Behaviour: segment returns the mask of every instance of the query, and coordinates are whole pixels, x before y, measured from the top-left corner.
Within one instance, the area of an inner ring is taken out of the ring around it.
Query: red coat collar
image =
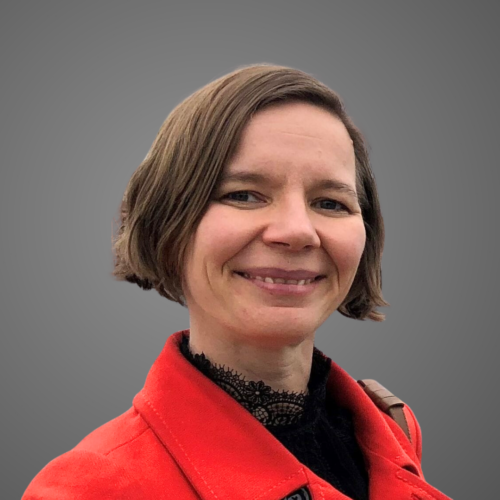
[[[169,337],[162,352],[150,370],[144,388],[134,399],[134,406],[152,428],[202,498],[211,499],[238,498],[244,500],[256,500],[279,499],[311,481],[327,484],[304,466],[248,412],[230,396],[190,364],[179,351],[181,335],[190,331],[181,331]],[[327,386],[328,394],[353,412],[356,435],[366,458],[370,476],[371,498],[382,499],[387,488],[387,474],[394,476],[394,465],[419,471],[418,465],[413,459],[410,447],[404,442],[405,438],[394,434],[387,421],[354,379],[333,362]],[[339,493],[338,498],[346,498]]]

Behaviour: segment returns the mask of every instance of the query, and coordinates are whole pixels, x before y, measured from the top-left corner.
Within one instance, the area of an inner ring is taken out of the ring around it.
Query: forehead
[[[322,108],[308,103],[297,102],[275,105],[264,109],[255,114],[244,129],[235,155],[226,170],[235,171],[239,169],[260,168],[276,173],[282,172],[292,174],[295,167],[304,171],[326,175],[330,174],[334,171],[354,174],[355,162],[353,143],[342,121],[330,112]]]

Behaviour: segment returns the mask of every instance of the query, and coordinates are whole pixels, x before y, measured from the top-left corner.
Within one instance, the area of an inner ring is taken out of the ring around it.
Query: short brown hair
[[[133,175],[126,189],[122,204],[118,231],[113,243],[115,262],[113,274],[116,279],[135,283],[145,289],[155,288],[161,296],[185,306],[182,283],[186,249],[209,204],[222,172],[236,151],[242,131],[253,114],[267,106],[292,101],[302,101],[316,105],[330,111],[343,122],[353,142],[356,162],[356,178],[358,195],[366,232],[366,244],[353,284],[338,311],[346,317],[382,321],[386,316],[376,310],[376,306],[386,306],[381,289],[381,260],[384,238],[384,227],[376,188],[364,139],[347,114],[338,95],[309,74],[292,68],[264,64],[243,67],[210,83],[187,98],[172,111],[163,124],[147,156]]]

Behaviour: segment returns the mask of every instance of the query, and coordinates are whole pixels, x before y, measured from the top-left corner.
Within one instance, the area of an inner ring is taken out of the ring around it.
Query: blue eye
[[[248,191],[237,191],[239,192],[234,192],[228,193],[221,198],[226,199],[233,201],[242,202],[244,203],[251,202],[248,198],[248,197],[252,197],[256,199],[257,199],[256,196]]]
[[[344,211],[349,212],[349,209],[343,204],[335,200],[329,199],[324,199],[317,202],[325,205],[321,207],[323,209],[337,211]],[[337,210],[335,209],[337,206]]]

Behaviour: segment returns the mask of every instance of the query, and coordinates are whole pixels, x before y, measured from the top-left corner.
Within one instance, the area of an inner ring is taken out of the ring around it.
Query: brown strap
[[[379,408],[385,413],[389,415],[400,427],[411,442],[413,441],[403,409],[404,405],[403,401],[395,396],[378,382],[372,379],[365,379],[357,381],[364,389],[366,393]]]

